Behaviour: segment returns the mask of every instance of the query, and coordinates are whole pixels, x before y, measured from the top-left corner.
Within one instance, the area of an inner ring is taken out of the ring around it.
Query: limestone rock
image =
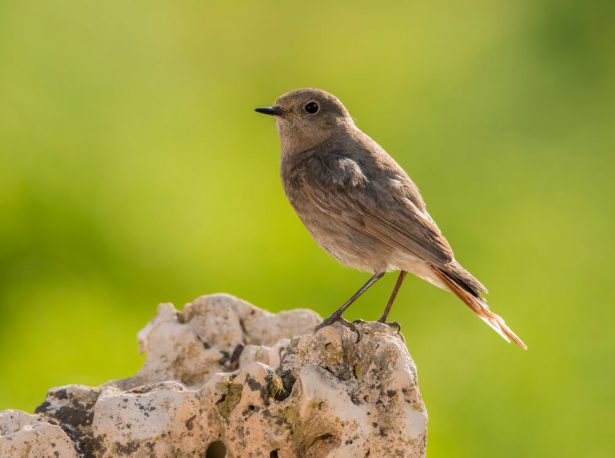
[[[61,427],[51,420],[39,415],[32,415],[16,410],[0,411],[0,457],[35,457],[40,458],[63,457],[70,458],[79,456],[71,440]]]
[[[427,415],[419,391],[415,366],[400,335],[381,323],[360,323],[361,339],[356,343],[357,334],[342,326],[327,327],[313,334],[313,329],[322,319],[309,310],[295,310],[272,314],[231,296],[219,294],[199,298],[179,312],[171,304],[161,304],[157,315],[139,334],[140,349],[149,355],[138,375],[94,388],[74,385],[52,389],[34,416],[14,411],[0,412],[0,456],[37,456],[72,456],[196,457],[424,457]],[[57,447],[58,455],[49,455],[52,441]]]

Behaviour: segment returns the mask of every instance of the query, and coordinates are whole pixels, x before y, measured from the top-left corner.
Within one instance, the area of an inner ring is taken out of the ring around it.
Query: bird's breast
[[[325,212],[306,195],[301,193],[301,188],[293,185],[290,189],[286,189],[286,193],[291,204],[302,222],[312,237],[321,247],[342,264],[368,272],[381,272],[390,270],[394,267],[390,263],[391,249],[380,241],[360,231],[353,225],[346,224],[337,216]],[[356,215],[355,220],[361,215]]]

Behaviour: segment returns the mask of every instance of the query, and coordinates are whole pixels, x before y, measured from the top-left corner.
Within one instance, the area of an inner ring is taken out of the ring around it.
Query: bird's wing
[[[403,192],[403,177],[387,177],[383,175],[376,178],[370,178],[361,163],[345,156],[329,153],[325,155],[313,156],[303,161],[300,173],[303,193],[322,211],[339,222],[405,252],[438,266],[443,266],[453,260],[453,253],[448,243],[430,217],[419,209]]]

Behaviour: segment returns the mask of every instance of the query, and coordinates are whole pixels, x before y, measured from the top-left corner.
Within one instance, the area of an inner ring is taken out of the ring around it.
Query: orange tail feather
[[[503,318],[496,314],[487,306],[486,302],[482,297],[474,295],[464,289],[459,285],[446,273],[434,267],[434,271],[447,287],[452,292],[458,297],[480,318],[508,342],[513,342],[523,349],[527,351],[527,346],[506,324]]]

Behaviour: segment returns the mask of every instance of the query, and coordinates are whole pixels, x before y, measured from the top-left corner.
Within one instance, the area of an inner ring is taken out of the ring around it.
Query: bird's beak
[[[277,106],[265,107],[259,107],[255,109],[256,112],[264,114],[276,116],[280,116],[284,114],[284,113],[283,109],[279,106],[275,105]]]

